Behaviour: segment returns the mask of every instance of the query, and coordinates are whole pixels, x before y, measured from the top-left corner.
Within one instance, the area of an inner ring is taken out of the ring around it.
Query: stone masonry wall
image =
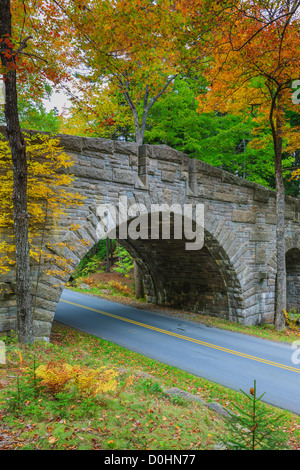
[[[85,254],[99,240],[96,229],[99,221],[96,210],[99,204],[110,203],[118,205],[119,196],[127,196],[129,205],[143,203],[150,213],[151,204],[175,204],[202,203],[205,207],[205,247],[199,252],[189,252],[184,249],[184,240],[120,240],[134,256],[142,270],[148,300],[159,304],[191,309],[203,313],[216,315],[246,324],[272,322],[274,314],[276,271],[275,239],[276,235],[275,202],[275,193],[260,186],[242,179],[195,159],[190,159],[182,153],[165,146],[152,146],[93,138],[67,136],[61,135],[61,145],[74,161],[71,171],[77,178],[72,188],[85,196],[84,206],[68,209],[67,215],[47,238],[51,241],[66,241],[68,245],[60,250],[73,270]],[[42,273],[37,286],[37,267],[33,267],[32,283],[35,303],[34,318],[35,338],[48,340],[55,311],[63,286],[68,277],[63,274],[52,278]],[[14,270],[8,274],[1,276],[0,321],[0,332],[15,328]],[[294,256],[300,256],[300,200],[286,197],[286,227],[287,247],[294,250]],[[81,225],[74,233],[68,229],[72,223]],[[292,273],[299,283],[300,271]],[[90,242],[87,247],[83,240]]]

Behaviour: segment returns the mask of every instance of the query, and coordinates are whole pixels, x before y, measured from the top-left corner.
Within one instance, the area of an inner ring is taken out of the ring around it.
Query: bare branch
[[[172,81],[179,75],[178,74],[171,76],[171,77],[165,85],[157,95],[152,98],[150,103],[149,104],[147,108],[147,111],[149,111],[162,94],[163,94]]]
[[[24,55],[30,57],[31,59],[34,58],[38,60],[42,61],[46,63],[47,63],[49,62],[45,59],[33,53],[29,53],[21,52],[21,55]]]
[[[16,55],[20,54],[27,46],[27,42],[31,39],[32,39],[32,36],[27,36],[20,44],[16,52]]]

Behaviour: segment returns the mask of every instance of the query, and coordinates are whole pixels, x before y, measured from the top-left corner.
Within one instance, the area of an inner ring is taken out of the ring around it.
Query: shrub
[[[292,329],[295,330],[299,328],[300,317],[300,313],[297,313],[295,309],[293,309],[289,311],[284,310],[284,313],[286,321],[287,326]]]
[[[128,296],[133,295],[133,290],[131,289],[127,286],[122,284],[122,283],[115,281],[110,281],[108,284],[109,288],[123,295],[127,295]]]
[[[36,376],[41,380],[40,385],[42,386],[53,395],[55,395],[73,386],[79,391],[80,395],[87,396],[95,396],[102,393],[115,390],[116,384],[117,372],[112,369],[106,369],[104,366],[96,369],[89,369],[85,367],[75,366],[59,361],[57,362],[51,361],[46,365],[41,365],[36,370]]]
[[[99,367],[101,368],[93,369],[81,368],[77,373],[75,379],[75,383],[81,395],[86,396],[90,396],[94,397],[102,393],[115,390],[117,385],[116,378],[118,373],[112,369],[107,369],[104,367]]]
[[[70,365],[60,361],[51,361],[45,365],[41,365],[35,370],[36,377],[40,379],[40,385],[45,387],[52,395],[56,395],[66,388],[66,385],[70,383],[74,376],[74,368]]]
[[[117,256],[118,260],[115,264],[115,266],[113,270],[127,277],[129,272],[134,268],[134,263],[133,259],[129,253],[122,247],[118,246],[115,251],[115,256]]]

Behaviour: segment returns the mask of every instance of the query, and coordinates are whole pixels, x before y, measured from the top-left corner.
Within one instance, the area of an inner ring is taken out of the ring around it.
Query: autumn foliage
[[[33,98],[37,100],[42,100],[45,90],[45,82],[61,89],[69,83],[72,78],[72,68],[78,64],[78,59],[72,47],[72,33],[71,26],[67,24],[59,8],[50,0],[11,0],[12,36],[0,38],[0,41],[4,41],[6,46],[4,53],[9,61],[8,68],[16,68],[18,80],[18,94],[25,99]],[[3,74],[8,73],[8,69],[0,66],[0,70]]]
[[[68,171],[73,163],[70,157],[60,148],[58,139],[45,134],[25,135],[28,161],[28,198],[29,226],[30,252],[31,262],[39,264],[42,259],[52,263],[52,270],[55,265],[65,266],[64,260],[45,249],[45,245],[47,241],[47,233],[54,229],[61,217],[65,215],[67,208],[74,204],[80,205],[83,199],[81,195],[70,189],[74,177]],[[0,220],[0,230],[1,234],[0,251],[2,255],[0,259],[0,273],[8,271],[15,265],[14,251],[15,252],[13,229],[13,205],[12,201],[13,181],[13,172],[8,142],[3,137],[0,141],[0,171],[1,179],[0,202],[1,207]]]
[[[256,125],[256,137],[252,144],[258,148],[267,147],[272,142],[272,133],[267,131],[270,127],[270,118],[275,128],[282,119],[282,128],[283,150],[291,155],[299,146],[298,140],[299,128],[290,126],[285,114],[287,110],[292,109],[295,113],[300,111],[299,105],[295,105],[292,100],[292,82],[300,77],[300,64],[298,58],[298,52],[300,47],[299,30],[299,23],[291,6],[289,11],[285,1],[279,2],[258,2],[250,1],[246,2],[237,2],[227,22],[219,25],[216,31],[216,46],[210,58],[209,65],[205,72],[208,83],[208,92],[203,94],[198,97],[200,112],[210,111],[226,113],[238,113],[247,116],[252,116]],[[299,2],[288,2],[294,4]]]
[[[207,91],[199,97],[199,109],[203,111],[251,115],[256,123],[256,137],[252,144],[259,148],[268,146],[274,158],[274,178],[276,182],[276,232],[277,266],[277,294],[275,312],[275,328],[279,330],[285,327],[284,311],[286,307],[285,193],[282,162],[284,153],[291,156],[299,147],[299,126],[291,126],[288,116],[288,112],[299,113],[300,109],[292,100],[292,85],[300,76],[299,50],[300,46],[299,1],[250,1],[234,1],[228,19],[216,29],[215,47],[206,74],[208,84]]]
[[[103,366],[95,369],[91,369],[81,366],[73,366],[67,363],[60,361],[50,361],[48,364],[39,366],[35,372],[37,378],[40,379],[39,385],[46,389],[53,396],[74,386],[81,396],[88,396],[95,397],[106,392],[115,390],[118,381],[116,381],[118,374],[115,370],[107,368]]]
[[[75,49],[80,53],[83,61],[83,68],[77,73],[78,83],[78,94],[73,99],[77,109],[81,109],[82,115],[89,115],[92,126],[100,111],[96,101],[109,108],[109,103],[106,99],[107,89],[114,102],[118,93],[123,95],[125,106],[130,110],[137,142],[142,145],[148,113],[161,95],[168,92],[170,85],[178,74],[190,69],[194,62],[203,57],[204,50],[195,47],[194,41],[189,41],[190,23],[179,2],[171,0],[159,0],[155,2],[147,0],[117,0],[113,1],[77,0],[71,2],[67,0],[60,0],[56,2],[75,29],[76,45]],[[101,122],[110,124],[111,112]],[[205,20],[205,29],[209,28],[209,20]],[[126,113],[122,113],[121,120],[127,118]]]

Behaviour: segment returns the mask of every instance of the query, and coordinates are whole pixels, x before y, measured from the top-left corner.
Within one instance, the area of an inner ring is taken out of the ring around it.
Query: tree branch
[[[32,39],[32,36],[27,36],[20,44],[15,54],[16,56],[22,52],[27,46],[27,42],[31,39]]]
[[[155,103],[164,92],[170,84],[178,75],[177,73],[176,75],[174,75],[169,79],[165,85],[157,95],[153,98],[152,99],[147,108],[147,111],[149,111]]]

